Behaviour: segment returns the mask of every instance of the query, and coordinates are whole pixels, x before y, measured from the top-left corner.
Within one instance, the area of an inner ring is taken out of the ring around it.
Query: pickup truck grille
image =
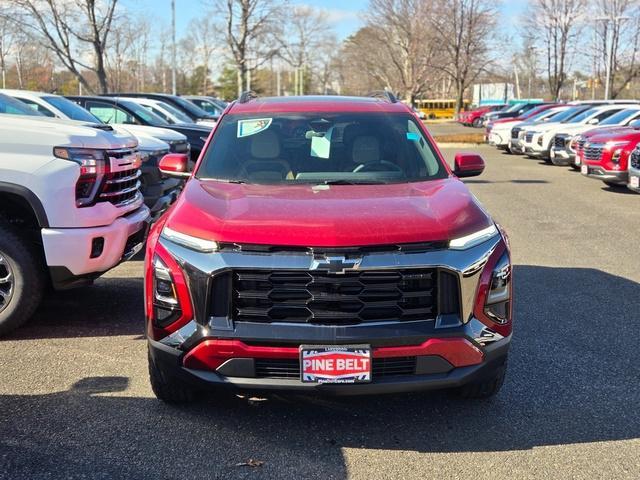
[[[526,132],[525,137],[525,142],[527,143],[531,143],[533,140],[533,132]]]
[[[522,129],[519,127],[513,127],[511,130],[511,138],[514,139],[518,139],[519,134]]]
[[[604,148],[604,144],[586,144],[583,151],[583,156],[585,160],[590,161],[598,161],[601,159]]]
[[[300,379],[300,365],[298,359],[255,359],[255,371],[256,377],[261,378],[288,379]],[[372,369],[372,375],[373,379],[382,377],[404,375],[411,375],[415,374],[416,366],[416,357],[392,357],[388,358],[373,358],[371,363]]]
[[[234,321],[271,323],[276,322],[308,323],[334,325],[384,321],[402,321],[435,319],[438,313],[438,270],[434,268],[419,268],[415,269],[348,271],[342,274],[335,274],[327,271],[285,270],[233,270],[232,275],[230,314]],[[440,293],[455,301],[444,301],[442,306],[458,305],[457,282],[442,281],[444,288],[453,291]],[[442,276],[454,277],[450,273],[441,272]]]
[[[640,148],[636,147],[632,152],[630,156],[630,164],[631,168],[638,169],[640,169]]]
[[[140,193],[141,183],[139,179],[141,175],[139,155],[136,151],[124,149],[111,151],[106,152],[110,165],[103,182],[102,187],[97,199],[98,202],[109,202],[118,207],[124,206],[136,200]]]

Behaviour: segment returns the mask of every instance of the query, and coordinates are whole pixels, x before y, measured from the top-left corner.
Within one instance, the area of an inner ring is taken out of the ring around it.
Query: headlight
[[[511,265],[508,253],[506,251],[497,263],[492,272],[491,281],[485,302],[484,313],[492,320],[498,323],[505,323],[510,319],[511,299]]]
[[[207,253],[213,252],[217,250],[218,246],[217,242],[196,237],[173,230],[165,226],[162,231],[161,237],[187,248],[200,252]]]
[[[605,144],[605,149],[612,152],[611,159],[612,162],[617,164],[620,162],[620,158],[623,150],[629,143],[629,141],[612,141]]]
[[[449,248],[457,250],[464,250],[477,245],[497,235],[498,231],[495,225],[493,224],[486,228],[465,236],[450,240],[449,244]]]
[[[104,176],[108,172],[109,166],[103,150],[60,147],[54,147],[53,152],[55,157],[77,163],[80,168],[80,175],[76,185],[76,205],[79,207],[85,207],[93,205]]]

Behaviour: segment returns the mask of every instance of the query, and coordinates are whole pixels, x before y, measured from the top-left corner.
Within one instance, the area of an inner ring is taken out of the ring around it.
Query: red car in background
[[[500,110],[506,106],[505,104],[498,104],[496,105],[487,105],[479,107],[475,109],[464,112],[461,112],[458,116],[458,122],[464,125],[468,126],[472,126],[476,128],[481,127],[481,119],[482,115],[488,112]]]
[[[629,156],[640,141],[640,129],[629,127],[590,136],[583,146],[579,153],[581,166],[581,173],[590,178],[602,180],[606,184],[610,186],[625,186],[628,181]]]

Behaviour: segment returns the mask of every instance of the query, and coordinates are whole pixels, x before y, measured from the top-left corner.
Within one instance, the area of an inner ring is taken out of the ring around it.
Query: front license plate
[[[353,345],[351,346],[300,346],[301,381],[307,383],[342,383],[346,384],[371,382],[371,347],[367,345]]]
[[[588,166],[583,164],[581,167],[581,173],[585,175],[587,175],[589,172]]]
[[[631,176],[630,179],[630,183],[631,187],[636,188],[640,188],[640,177],[635,176]]]
[[[581,161],[579,157],[577,155],[574,160],[574,164],[577,166],[580,166],[581,165]]]

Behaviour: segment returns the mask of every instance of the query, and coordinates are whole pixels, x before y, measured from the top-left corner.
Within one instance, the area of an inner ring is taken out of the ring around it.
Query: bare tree
[[[209,87],[208,83],[209,79],[209,74],[211,66],[211,59],[217,47],[217,38],[219,38],[220,31],[212,20],[212,17],[207,15],[193,19],[189,24],[189,38],[194,48],[199,60],[199,64],[203,67],[204,71],[202,89],[202,93],[206,95]]]
[[[273,48],[273,35],[284,3],[274,0],[214,0],[214,11],[224,17],[224,28],[227,44],[237,71],[238,79],[238,91],[239,95],[250,83],[250,71],[257,68],[276,54],[278,49]]]
[[[456,102],[456,112],[460,111],[463,105],[465,92],[467,88],[471,86],[481,73],[486,71],[490,60],[488,41],[492,36],[495,28],[497,13],[494,7],[495,2],[491,2],[487,0],[439,0],[435,5],[431,18],[431,24],[438,35],[437,44],[446,52],[446,57],[443,63],[432,65],[436,68],[441,68],[446,75],[451,78],[455,90]]]
[[[7,14],[3,13],[4,8],[0,7],[0,69],[2,88],[6,88],[6,81],[7,63],[8,55],[10,54],[15,38],[14,30],[9,19]]]
[[[88,79],[86,70],[95,75],[98,82],[98,90],[104,93],[108,92],[108,85],[105,55],[109,35],[111,31],[116,7],[118,0],[4,0],[16,10],[14,20],[19,28],[38,39],[44,46],[52,51],[63,65],[90,91],[95,90]],[[89,51],[94,59],[92,63],[86,60]]]
[[[582,27],[581,20],[586,4],[586,0],[530,0],[529,10],[526,15],[525,23],[529,28],[533,40],[539,44],[546,57],[546,68],[550,93],[556,101],[561,97],[561,91],[567,80],[572,61],[572,55],[575,51],[575,41],[579,36]]]
[[[350,59],[348,67],[354,69],[357,74],[364,77],[364,83],[369,83],[370,79],[374,80],[378,87],[384,87],[398,93],[411,103],[419,96],[423,94],[433,78],[433,70],[429,67],[434,61],[437,52],[430,29],[425,27],[429,17],[430,4],[421,0],[370,0],[366,17],[366,25],[355,34],[346,40],[343,54]]]

